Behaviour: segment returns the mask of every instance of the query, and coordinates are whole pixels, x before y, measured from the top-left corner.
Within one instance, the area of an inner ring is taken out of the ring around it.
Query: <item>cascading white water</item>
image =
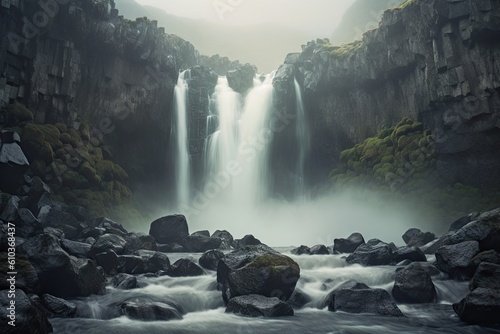
[[[247,205],[252,205],[266,194],[266,184],[268,169],[268,147],[270,142],[268,122],[272,104],[273,89],[272,82],[272,74],[263,81],[255,80],[254,85],[244,100],[241,95],[230,88],[226,77],[220,77],[212,98],[213,109],[207,119],[207,131],[213,127],[214,117],[218,117],[218,129],[207,137],[205,160],[207,173],[206,184],[213,183],[216,176],[223,172],[231,162],[238,165],[239,174],[233,176],[232,185],[220,192],[229,195],[232,201]]]
[[[305,192],[304,169],[307,153],[309,149],[310,143],[309,133],[305,117],[304,103],[303,105],[301,88],[299,84],[295,78],[294,80],[294,84],[296,99],[296,138],[298,145],[297,177],[296,188],[296,195],[300,196],[304,196]]]
[[[174,109],[175,142],[175,155],[176,195],[177,205],[187,204],[189,202],[190,186],[190,163],[188,147],[188,126],[187,122],[188,114],[187,102],[188,90],[188,85],[186,81],[186,75],[190,75],[188,71],[180,72],[174,92],[174,100],[175,104]]]

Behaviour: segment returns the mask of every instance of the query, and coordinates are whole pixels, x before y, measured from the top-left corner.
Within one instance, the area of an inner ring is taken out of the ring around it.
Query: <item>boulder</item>
[[[409,241],[407,244],[408,247],[420,247],[425,245],[432,241],[436,238],[435,234],[431,232],[417,232]]]
[[[191,235],[185,237],[182,242],[182,244],[188,251],[193,252],[204,252],[213,249],[218,249],[222,243],[222,239],[217,238],[213,238],[201,235]]]
[[[199,236],[210,237],[210,232],[207,230],[202,230],[194,232],[190,235],[195,236]]]
[[[195,263],[188,259],[180,259],[173,263],[167,272],[168,275],[172,277],[195,276],[200,276],[206,274],[204,270]]]
[[[225,254],[218,250],[210,250],[208,251],[207,251],[200,257],[199,262],[200,266],[206,269],[213,270],[217,270],[217,268],[219,261],[225,258]]]
[[[149,234],[154,237],[157,243],[162,243],[166,244],[173,243],[182,243],[183,238],[189,235],[188,225],[186,219],[184,215],[172,215],[163,217],[156,220],[151,223]]]
[[[169,304],[158,302],[132,302],[128,301],[121,304],[121,308],[122,314],[130,318],[131,319],[143,321],[165,321],[178,319],[182,319],[182,316],[178,309],[174,306]]]
[[[458,219],[450,225],[448,232],[455,232],[457,231],[472,221],[475,221],[480,215],[480,213],[476,212],[475,212],[468,215],[462,217]]]
[[[155,240],[151,235],[147,235],[136,233],[130,233],[123,237],[126,241],[124,253],[131,254],[139,250],[143,250],[156,251],[157,247]]]
[[[450,244],[456,244],[468,241],[478,241],[481,251],[493,249],[498,252],[500,252],[500,208],[495,210],[481,214],[476,220],[469,223],[450,236]]]
[[[403,241],[404,239],[405,244],[408,244],[411,239],[417,234],[422,232],[420,229],[416,228],[409,228],[402,236]]]
[[[348,238],[344,238],[334,239],[334,246],[333,248],[334,252],[343,253],[353,253],[360,245],[365,243],[365,241],[363,237],[360,233],[352,233]]]
[[[325,245],[316,245],[312,247],[311,247],[310,251],[310,255],[329,255],[330,253]]]
[[[18,210],[18,214],[21,224],[17,224],[16,229],[16,237],[28,238],[43,231],[43,226],[39,222],[34,216],[30,210],[26,208],[21,208]]]
[[[472,259],[470,263],[471,267],[475,270],[482,262],[486,262],[496,264],[500,264],[500,253],[499,253],[494,250],[488,250],[479,253],[475,256]]]
[[[401,247],[396,250],[393,254],[393,262],[398,263],[405,260],[408,260],[412,262],[426,262],[427,260],[425,255],[420,249],[420,248],[414,246],[410,247],[406,246],[407,247]]]
[[[277,297],[282,300],[287,300],[291,295],[300,276],[300,269],[297,263],[287,256],[276,253],[268,253],[253,258],[243,265],[242,263],[236,269],[230,269],[227,265],[226,259],[220,261],[217,273],[219,282],[223,284],[223,298],[226,302],[233,297],[252,294],[256,294],[268,297]],[[219,277],[224,275],[226,277]]]
[[[496,325],[500,324],[498,316],[500,313],[500,290],[478,287],[471,292],[463,299],[460,302],[453,304],[453,308],[461,320],[471,324],[486,325]]]
[[[61,239],[60,242],[61,246],[67,253],[76,257],[83,258],[87,258],[91,248],[90,244],[70,240],[66,239]]]
[[[128,274],[124,273],[120,273],[116,275],[109,281],[109,284],[118,289],[126,290],[138,288],[138,284],[137,279],[135,276]]]
[[[334,311],[335,309],[334,300],[335,294],[338,290],[343,289],[352,289],[357,290],[366,289],[370,289],[370,287],[363,283],[360,283],[355,280],[351,279],[345,282],[344,282],[339,286],[330,292],[328,293],[319,306],[320,310],[321,309],[328,306],[329,311]]]
[[[103,253],[96,254],[94,257],[95,260],[97,265],[101,266],[105,272],[105,273],[109,274],[113,274],[117,272],[118,262],[118,256],[114,251],[110,250],[110,251]]]
[[[170,267],[170,261],[167,255],[163,253],[159,252],[152,251],[146,250],[138,250],[133,254],[141,257],[145,263],[145,272],[152,273],[162,270],[167,271]]]
[[[346,261],[349,263],[357,263],[366,266],[387,265],[391,263],[393,258],[393,253],[395,250],[395,246],[392,244],[388,244],[377,239],[372,239],[368,241],[368,242],[357,247],[355,251],[347,257]]]
[[[93,257],[97,254],[101,253],[105,253],[111,251],[115,252],[117,254],[121,254],[125,251],[125,247],[127,243],[123,237],[113,234],[105,234],[96,239],[95,243],[91,247],[89,252],[89,256]]]
[[[127,255],[118,255],[118,262],[117,271],[121,273],[133,274],[134,275],[142,274],[146,272],[146,264],[141,256]]]
[[[270,298],[254,294],[249,294],[251,295],[240,296],[229,299],[225,313],[234,313],[240,315],[252,317],[261,317],[259,316],[268,317],[293,316],[294,312],[291,306],[275,297]]]
[[[426,254],[435,254],[440,247],[451,244],[450,243],[449,239],[450,235],[446,234],[424,245],[419,247],[425,255]]]
[[[234,242],[234,246],[235,248],[239,248],[247,246],[253,246],[257,245],[262,244],[259,239],[256,238],[252,235],[246,235],[241,239],[236,239]]]
[[[406,303],[431,303],[436,301],[436,290],[431,278],[427,271],[418,263],[414,262],[397,272],[394,285],[392,291],[392,295],[397,302]]]
[[[114,234],[119,235],[123,237],[123,236],[127,235],[128,232],[121,224],[110,219],[105,217],[99,217],[86,221],[86,225],[90,228],[97,228],[102,229],[104,230],[104,234]]]
[[[45,310],[46,310],[50,313],[50,317],[73,317],[75,314],[77,309],[76,305],[65,300],[48,294],[44,294],[40,296],[41,302]]]
[[[68,213],[58,209],[52,206],[47,215],[40,219],[40,221],[44,227],[51,227],[59,229],[63,231],[66,238],[74,240],[78,238],[83,229],[81,225],[77,219],[72,215]]]
[[[288,305],[295,309],[297,309],[301,308],[307,304],[308,303],[312,301],[312,298],[305,293],[305,292],[298,288],[295,288],[294,292],[292,294],[288,300],[286,302]]]
[[[86,259],[79,259],[71,256],[61,248],[58,240],[55,236],[48,234],[40,234],[28,240],[17,248],[19,253],[25,255],[36,270],[40,283],[41,292],[50,294],[61,298],[74,297],[84,297],[93,294],[103,294],[105,285],[105,278],[98,270],[96,265],[93,261]]]
[[[21,333],[40,334],[52,333],[53,331],[52,326],[43,311],[35,305],[21,289],[16,289],[15,296],[15,327],[8,325],[8,322],[14,319],[8,317],[13,313],[8,309],[10,305],[9,290],[4,290],[0,291],[0,316],[2,320],[0,327],[3,334],[17,334]]]
[[[382,316],[404,317],[404,315],[396,305],[387,291],[383,289],[347,289],[343,288],[335,291],[332,295],[332,299],[328,308],[331,311],[339,311],[351,313],[370,313]]]
[[[13,222],[18,221],[19,217],[18,211],[20,207],[21,198],[17,196],[11,196],[8,200],[3,211],[0,216],[0,220],[2,220],[6,222]]]
[[[469,284],[469,289],[472,291],[477,288],[481,288],[492,289],[500,291],[500,265],[489,263],[484,262],[479,265],[472,279]]]
[[[177,243],[173,243],[171,244],[157,244],[157,251],[167,253],[183,253],[188,251],[181,245]]]
[[[245,94],[253,85],[253,81],[257,71],[255,67],[249,64],[244,64],[246,65],[241,66],[234,70],[228,71],[226,75],[228,82],[229,86],[235,91],[241,94]]]
[[[307,254],[305,255],[310,255],[311,251],[311,250],[308,246],[302,245],[301,246],[292,250],[291,251],[292,254],[297,255],[302,255]]]
[[[38,293],[40,290],[40,284],[36,270],[30,262],[24,256],[20,254],[16,254],[15,263],[15,268],[17,273],[15,283],[16,290],[17,289],[23,290],[28,293]],[[10,286],[10,282],[6,280],[11,277],[6,273],[10,271],[8,265],[8,254],[2,252],[0,255],[0,290],[9,290]]]
[[[476,241],[466,241],[462,243],[440,247],[436,253],[436,265],[438,269],[449,274],[450,278],[464,279],[473,277],[474,269],[471,263],[472,259],[479,253],[479,243]]]
[[[228,231],[224,230],[216,230],[212,235],[211,237],[215,238],[219,238],[223,240],[221,246],[218,248],[223,249],[229,249],[233,247],[234,243],[234,239],[233,237]]]

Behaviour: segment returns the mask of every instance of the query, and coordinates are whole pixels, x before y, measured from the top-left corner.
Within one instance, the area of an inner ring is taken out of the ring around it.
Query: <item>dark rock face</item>
[[[236,69],[229,71],[226,74],[229,86],[235,91],[244,94],[253,86],[253,80],[255,76],[257,71],[255,67],[249,64],[246,64]]]
[[[173,277],[194,276],[200,276],[205,274],[204,270],[195,263],[188,259],[180,259],[171,266],[167,272],[168,275]]]
[[[19,246],[19,252],[27,257],[35,269],[39,279],[42,292],[48,293],[61,298],[82,296],[83,297],[93,294],[100,294],[104,292],[105,278],[101,275],[93,261],[85,259],[78,259],[67,254],[61,247],[58,240],[54,236],[47,234],[41,234],[30,239]]]
[[[301,246],[292,250],[291,253],[297,255],[304,255],[302,254],[310,255],[311,251],[311,250],[308,246],[302,245]]]
[[[72,317],[76,312],[76,305],[72,303],[65,301],[64,299],[58,298],[48,294],[43,294],[40,298],[43,306],[46,310],[50,312],[51,317]]]
[[[310,253],[312,255],[328,255],[330,254],[327,247],[324,245],[316,245],[312,247],[311,246]]]
[[[87,258],[91,248],[91,245],[85,243],[73,241],[66,239],[61,239],[61,246],[68,254],[81,258]]]
[[[146,235],[134,233],[128,233],[125,238],[126,241],[125,250],[128,253],[132,253],[136,251],[141,250],[156,251],[157,247],[155,240],[151,235]]]
[[[200,230],[202,231],[197,231],[192,233],[191,235],[195,236],[198,235],[196,236],[201,236],[210,237],[210,232],[207,230]]]
[[[114,251],[110,250],[110,251],[103,253],[96,254],[94,257],[96,264],[102,267],[104,271],[108,274],[116,273],[116,271],[118,264],[118,257],[116,253]]]
[[[218,250],[209,250],[202,255],[199,260],[199,263],[201,267],[211,270],[217,270],[217,268],[219,261],[225,258],[225,254]]]
[[[16,258],[16,271],[18,274],[16,277],[16,283],[15,281],[16,288],[24,291],[28,293],[38,293],[40,290],[40,284],[37,273],[32,264],[23,256],[17,253]],[[10,284],[6,279],[11,278],[6,274],[11,270],[8,270],[8,258],[7,253],[0,253],[0,290],[9,290]]]
[[[234,313],[245,316],[253,317],[257,317],[261,316],[266,317],[293,316],[294,314],[292,307],[275,297],[271,298],[253,294],[250,295],[235,297],[229,300],[226,310],[226,313]]]
[[[53,208],[51,208],[49,212],[41,222],[43,226],[56,228],[62,230],[67,238],[74,239],[78,237],[82,230],[81,226],[77,219],[72,215],[66,212]]]
[[[29,109],[36,110],[34,118],[37,123],[71,123],[75,112],[80,119],[95,120],[92,130],[100,136],[104,135],[114,148],[115,157],[122,166],[135,166],[129,172],[134,183],[158,184],[158,180],[163,180],[167,174],[165,168],[157,168],[167,160],[164,148],[170,137],[170,112],[166,112],[172,104],[172,94],[179,70],[198,64],[197,53],[191,44],[176,36],[167,34],[153,21],[142,18],[133,21],[127,20],[106,9],[107,3],[100,1],[86,1],[78,0],[72,5],[60,5],[58,13],[36,38],[27,39],[27,43],[11,43],[6,40],[0,49],[0,73],[8,73],[0,75],[0,101],[7,104],[16,100],[23,102]],[[28,2],[22,5],[13,2],[1,8],[0,21],[5,22],[0,29],[2,37],[12,33],[22,38],[22,17],[31,17],[41,9],[36,2]],[[55,59],[47,68],[46,57]],[[141,144],[137,145],[137,138],[141,138]]]
[[[294,292],[292,294],[288,300],[285,302],[290,306],[295,309],[301,308],[307,304],[308,303],[312,301],[312,298],[305,293],[305,292],[298,288],[295,288]]]
[[[335,289],[332,291],[325,297],[320,305],[320,308],[323,308],[327,306],[330,311],[335,311],[335,307],[334,302],[335,304],[334,296],[335,298],[335,293],[341,289],[353,289],[355,290],[370,289],[370,287],[363,283],[360,283],[356,281],[351,279],[343,283]]]
[[[489,4],[479,5],[473,0],[456,1],[432,0],[413,3],[405,8],[385,11],[379,28],[365,33],[362,43],[356,43],[336,49],[325,49],[320,42],[309,42],[296,59],[291,59],[279,69],[275,81],[286,82],[279,74],[285,71],[292,81],[295,76],[304,90],[308,122],[312,129],[311,145],[315,162],[310,175],[324,181],[324,175],[330,171],[323,166],[334,166],[341,151],[351,147],[378,132],[380,124],[394,125],[405,116],[423,120],[424,128],[430,128],[437,145],[437,167],[440,174],[449,184],[462,183],[487,188],[500,184],[500,159],[495,154],[500,140],[498,102],[499,74],[488,56],[475,56],[492,53],[498,55],[498,25],[494,18],[499,15],[500,8]],[[293,85],[284,90],[277,89],[278,104],[289,102]],[[483,73],[491,73],[494,79],[485,81]]]
[[[182,244],[188,251],[193,252],[204,252],[213,249],[218,249],[222,243],[222,239],[218,238],[214,238],[201,235],[191,235],[185,237],[182,242]]]
[[[235,249],[236,248],[240,248],[246,246],[252,246],[261,244],[260,240],[256,238],[252,235],[246,235],[241,239],[236,239],[234,242]]]
[[[121,274],[116,275],[111,279],[109,283],[114,287],[118,289],[121,289],[126,290],[138,288],[137,278],[134,276],[129,274],[123,273],[119,273]]]
[[[411,239],[417,234],[421,232],[421,230],[417,228],[410,228],[403,234],[402,238],[407,245]]]
[[[461,243],[447,246],[443,246],[436,251],[437,268],[442,271],[448,273],[450,277],[460,279],[473,277],[475,268],[471,267],[471,262],[475,255],[479,254],[479,243],[476,241],[466,241]]]
[[[333,249],[335,252],[344,253],[353,253],[359,245],[366,243],[363,237],[360,233],[352,233],[348,238],[344,239],[345,238],[334,239],[334,245]]]
[[[392,294],[395,300],[402,303],[433,303],[436,299],[436,290],[431,278],[427,271],[418,263],[413,263],[398,272],[397,272],[394,286],[392,290]]]
[[[115,252],[117,254],[121,254],[125,251],[126,240],[118,235],[110,234],[105,234],[98,238],[92,246],[88,254],[91,256],[95,256],[96,254],[103,253],[111,251]]]
[[[152,251],[146,250],[138,250],[134,254],[141,257],[145,264],[145,272],[154,273],[160,270],[167,271],[170,267],[170,261],[167,255],[163,253],[159,252]]]
[[[435,234],[430,232],[416,232],[408,242],[407,245],[410,247],[419,247],[423,246],[427,244],[435,239]]]
[[[165,321],[178,319],[182,319],[181,313],[173,306],[165,303],[155,302],[124,302],[121,306],[122,314],[123,314],[132,319],[144,321]]]
[[[489,263],[484,262],[480,264],[475,273],[472,279],[469,284],[469,289],[472,291],[477,288],[482,288],[498,290],[500,291],[500,265]]]
[[[365,266],[386,265],[390,264],[393,259],[393,252],[396,250],[394,245],[385,243],[377,239],[372,239],[368,241],[368,242],[357,247],[355,251],[347,257],[346,261],[349,263],[357,263],[361,264]]]
[[[493,249],[500,253],[500,208],[482,214],[475,220],[462,227],[449,237],[449,242],[452,244],[456,244],[467,241],[477,241],[481,250],[488,250]]]
[[[461,320],[472,324],[489,325],[494,325],[499,323],[498,314],[500,314],[500,290],[484,288],[476,288],[463,299],[459,303],[453,304],[453,308],[460,318]]]
[[[396,305],[387,291],[382,289],[338,289],[332,296],[332,301],[329,305],[329,311],[341,311],[351,313],[371,313],[383,316],[403,317],[403,314]]]
[[[118,258],[118,262],[117,271],[123,273],[131,274],[135,275],[142,274],[146,272],[146,264],[142,257],[138,256],[130,255],[119,255]]]
[[[189,235],[189,232],[187,222],[185,216],[181,215],[172,215],[163,217],[156,220],[151,223],[149,234],[153,236],[157,243],[181,243],[183,239]]]
[[[3,320],[1,327],[2,329],[2,333],[11,334],[26,333],[41,334],[52,333],[53,331],[52,326],[45,315],[26,295],[23,290],[17,289],[15,295],[16,306],[15,311],[15,327],[13,326],[7,325],[7,321],[12,320],[8,316],[10,315],[10,311],[6,308],[10,307],[9,303],[10,299],[8,297],[8,290],[4,290],[0,291],[0,315]]]

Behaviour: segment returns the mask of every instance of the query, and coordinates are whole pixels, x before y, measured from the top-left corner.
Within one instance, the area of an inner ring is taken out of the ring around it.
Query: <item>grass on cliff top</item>
[[[363,40],[358,40],[351,43],[340,45],[342,46],[333,45],[329,43],[328,39],[325,39],[316,41],[321,45],[322,50],[329,52],[332,55],[338,57],[348,57],[356,53],[360,48],[363,44]]]

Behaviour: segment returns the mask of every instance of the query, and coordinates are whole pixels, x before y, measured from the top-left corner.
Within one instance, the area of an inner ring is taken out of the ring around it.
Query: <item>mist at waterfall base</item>
[[[293,116],[273,117],[273,73],[255,78],[253,88],[244,96],[230,89],[227,78],[221,76],[210,99],[203,163],[204,176],[201,183],[194,184],[189,156],[188,116],[190,112],[188,102],[190,73],[186,71],[180,74],[175,93],[175,108],[173,136],[175,155],[175,200],[158,208],[157,217],[178,213],[186,215],[191,232],[199,230],[229,230],[236,239],[251,233],[264,243],[274,246],[310,245],[320,244],[331,245],[334,238],[346,237],[354,232],[362,233],[366,240],[374,238],[401,243],[401,236],[408,228],[415,227],[439,233],[444,232],[436,222],[425,218],[425,213],[415,211],[411,203],[388,201],[382,194],[364,189],[355,189],[332,192],[328,190],[319,192],[310,190],[305,182],[307,165],[314,158],[308,155],[310,147],[310,133],[306,120],[300,85],[294,81],[296,107]],[[290,168],[295,174],[290,180],[289,190],[293,195],[286,198],[272,193],[269,186],[271,172],[280,173],[280,171],[270,171],[270,145],[274,137],[282,131],[293,131],[295,141],[288,144],[295,146],[296,153],[295,165]],[[148,226],[141,226],[139,230],[147,231]]]

